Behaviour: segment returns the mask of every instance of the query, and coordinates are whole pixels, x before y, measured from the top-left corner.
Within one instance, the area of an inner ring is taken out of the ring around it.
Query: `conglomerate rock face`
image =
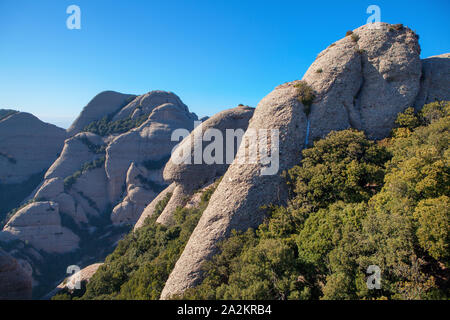
[[[415,103],[415,108],[418,110],[425,104],[438,100],[439,101],[447,100],[450,95],[450,53],[434,56],[422,60],[422,71],[421,88]]]
[[[133,99],[137,97],[129,94],[123,94],[118,92],[112,91],[104,91],[95,96],[84,108],[80,114],[71,126],[67,129],[67,133],[71,136],[83,131],[84,128],[92,122],[98,120],[102,119],[104,117],[116,112],[129,103]]]
[[[166,298],[197,284],[201,277],[201,263],[215,253],[217,242],[224,238],[233,229],[242,229],[257,225],[262,221],[263,215],[258,213],[260,205],[264,201],[271,202],[277,200],[278,196],[282,196],[284,190],[279,190],[280,180],[279,176],[261,175],[261,164],[241,164],[235,159],[226,172],[221,182],[212,196],[209,203],[175,267],[170,276],[162,293],[162,298]],[[238,153],[249,154],[250,144],[246,143],[246,136],[250,129],[270,129],[279,130],[280,134],[279,140],[280,168],[286,168],[293,165],[298,161],[305,138],[305,130],[299,130],[299,126],[306,127],[306,116],[303,112],[302,105],[297,99],[296,89],[293,84],[286,84],[277,88],[259,103],[249,124],[247,131],[242,140]]]
[[[23,112],[17,112],[0,120],[0,184],[14,184],[24,182],[32,175],[40,173],[47,169],[57,157],[62,147],[67,136],[65,130],[43,122],[31,114]]]
[[[148,166],[149,174],[156,174],[156,172],[161,172],[164,165],[160,160],[166,160],[170,157],[171,151],[178,141],[171,141],[172,132],[177,129],[185,129],[189,131],[193,130],[194,122],[198,118],[186,110],[184,105],[177,105],[170,103],[165,103],[152,111],[147,121],[142,124],[139,128],[132,130],[117,137],[111,141],[106,149],[106,157],[105,168],[108,179],[108,187],[110,199],[116,199],[122,192],[123,185],[126,181],[126,174],[132,162],[143,164],[147,161],[161,162],[159,166]],[[161,183],[160,174],[156,182]],[[136,216],[135,223],[140,216]],[[153,190],[159,192],[160,190]]]
[[[368,25],[353,30],[353,34],[340,40],[320,53],[303,78],[316,92],[316,98],[312,104],[310,117],[311,139],[322,137],[332,130],[339,130],[351,127],[364,130],[369,137],[379,139],[388,135],[393,125],[398,113],[413,105],[419,92],[421,73],[420,48],[415,33],[406,27],[400,30],[390,29],[389,24],[381,24],[380,29],[375,29]]]
[[[168,225],[172,224],[173,213],[177,207],[184,207],[188,199],[193,194],[195,190],[223,175],[237,152],[239,141],[234,134],[240,131],[242,135],[248,127],[248,123],[254,112],[254,108],[246,106],[240,106],[223,111],[211,117],[198,126],[178,145],[176,150],[164,168],[163,176],[165,180],[171,183],[171,191],[172,195],[164,210],[158,218],[157,223]],[[214,163],[209,164],[205,162],[204,156],[211,155],[216,156]],[[145,214],[140,219],[139,227],[141,226],[146,217],[152,214],[149,210],[145,210]],[[149,205],[153,208],[158,204],[153,202]],[[227,140],[227,129],[230,137]],[[196,157],[201,156],[200,162]],[[160,201],[159,197],[153,201]],[[211,153],[206,152],[211,149]]]
[[[3,232],[9,233],[21,240],[29,243],[35,248],[39,250],[43,250],[50,253],[63,253],[73,251],[78,249],[79,237],[70,230],[61,225],[61,219],[59,211],[59,204],[52,202],[47,201],[31,203],[20,210],[8,221],[4,228]]]
[[[176,187],[176,182],[172,183],[168,186],[161,192],[160,192],[158,196],[154,198],[152,202],[144,209],[141,215],[136,223],[134,227],[134,231],[140,228],[145,225],[145,221],[148,217],[152,217],[156,209],[156,207],[160,201],[161,201],[166,197],[170,196],[172,195]]]
[[[352,128],[364,130],[370,138],[380,139],[388,135],[393,126],[398,113],[415,104],[421,88],[422,63],[420,59],[420,49],[417,35],[406,27],[396,28],[383,23],[379,29],[373,29],[370,24],[353,30],[353,34],[338,41],[319,54],[300,82],[296,81],[279,86],[259,103],[243,140],[254,130],[275,129],[279,130],[279,169],[276,175],[263,175],[264,163],[240,163],[235,159],[212,196],[209,203],[170,276],[161,295],[162,300],[168,298],[198,284],[202,279],[201,264],[217,252],[217,243],[229,235],[232,229],[245,230],[250,227],[257,227],[262,221],[265,215],[259,208],[263,205],[285,201],[286,195],[281,183],[280,173],[298,163],[301,158],[301,150],[315,139],[323,137],[331,131]],[[299,100],[299,86],[305,84],[314,91],[315,98],[310,106],[303,105]],[[242,142],[238,154],[247,152],[248,146]],[[448,91],[441,94],[433,94],[446,99],[450,99]],[[269,142],[267,149],[272,147]]]

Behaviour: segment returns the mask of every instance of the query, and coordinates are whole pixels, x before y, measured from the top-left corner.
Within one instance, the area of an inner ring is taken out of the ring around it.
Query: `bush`
[[[430,124],[444,117],[446,117],[450,115],[450,101],[437,101],[428,104],[424,106],[420,112],[419,117],[420,122],[423,126],[424,125]]]
[[[119,134],[124,133],[134,128],[136,128],[143,124],[148,118],[150,114],[146,114],[134,119],[130,116],[124,119],[113,121],[111,121],[109,116],[106,116],[100,120],[94,121],[85,127],[83,131],[90,132],[94,133],[101,136],[106,136],[114,134]]]
[[[294,204],[300,207],[306,205],[311,208],[317,208],[327,206],[331,203],[340,200],[347,202],[358,202],[369,199],[375,191],[380,191],[384,176],[384,165],[390,156],[386,149],[371,141],[367,140],[363,133],[351,129],[337,132],[332,132],[325,138],[314,143],[314,147],[303,151],[302,166],[296,166],[289,170],[286,176],[291,187],[291,193],[295,195]]]
[[[360,38],[359,35],[358,35],[354,33],[351,35],[351,37],[352,41],[356,43],[357,42],[358,42]]]
[[[353,34],[353,31],[350,30],[346,32],[346,36],[349,36]]]
[[[420,121],[416,114],[413,107],[408,107],[404,112],[399,114],[397,117],[396,122],[395,122],[398,127],[402,128],[406,128],[410,130],[414,130],[416,128],[420,125]]]
[[[445,265],[449,268],[450,256],[449,250],[450,238],[450,232],[449,228],[450,224],[450,201],[449,197],[443,195],[438,198],[432,198],[420,201],[414,211],[414,217],[417,222],[417,229],[416,233],[420,245],[435,259],[439,261],[444,261]]]
[[[311,106],[315,98],[315,95],[313,90],[304,80],[300,81],[294,86],[297,90],[297,95],[298,93],[297,99],[302,103],[304,107],[304,111],[307,116],[309,115]]]
[[[93,143],[86,137],[80,137],[82,138],[78,138],[82,143],[86,145],[91,152],[95,154],[104,154],[106,149],[106,145],[97,145]]]

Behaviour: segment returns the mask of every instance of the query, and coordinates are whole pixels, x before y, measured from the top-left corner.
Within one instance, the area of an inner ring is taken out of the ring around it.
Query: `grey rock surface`
[[[50,124],[43,122],[31,114],[23,112],[19,112],[0,120],[0,184],[20,183],[26,180],[32,175],[42,172],[47,169],[57,157],[63,145],[66,135],[65,130]]]
[[[9,233],[21,240],[29,243],[34,247],[50,253],[64,253],[72,251],[78,248],[79,238],[70,230],[61,225],[61,218],[59,212],[59,204],[49,201],[43,202],[35,202],[28,205],[18,211],[8,222],[3,229],[4,232]]]
[[[110,91],[104,91],[95,96],[84,108],[80,114],[71,126],[67,129],[67,133],[72,136],[80,132],[88,125],[92,122],[119,111],[133,99],[137,96],[134,95],[124,94],[118,92]]]
[[[159,217],[157,222],[165,225],[169,225],[173,222],[172,215],[177,207],[184,207],[188,198],[192,195],[194,190],[199,188],[207,182],[223,175],[230,164],[226,159],[234,159],[240,143],[232,136],[233,140],[230,139],[229,147],[227,148],[226,133],[227,129],[234,130],[240,130],[243,134],[247,128],[250,118],[253,116],[254,108],[243,106],[234,108],[223,111],[209,118],[203,123],[195,128],[178,146],[176,150],[183,151],[183,158],[189,161],[180,163],[173,158],[177,156],[177,151],[173,154],[171,158],[165,166],[163,175],[165,180],[176,183],[171,199]],[[200,162],[196,164],[194,153],[198,149],[204,156],[204,151],[215,142],[203,141],[204,134],[212,129],[216,131],[217,135],[222,137],[223,141],[217,140],[223,155],[218,162],[211,164],[207,164],[204,157]]]
[[[450,53],[434,56],[422,60],[422,71],[421,88],[415,103],[415,109],[418,110],[425,104],[439,100],[448,100],[450,96]]]
[[[148,170],[144,167],[140,167],[133,162],[128,169],[126,181],[127,189],[127,194],[123,200],[113,209],[111,219],[114,224],[121,224],[126,223],[134,225],[143,211],[158,194],[155,190],[153,190],[146,184],[144,179],[149,176]]]
[[[60,155],[46,172],[45,179],[29,198],[33,203],[27,205],[16,213],[8,222],[2,232],[2,238],[6,238],[26,240],[37,249],[57,253],[69,252],[78,248],[78,237],[73,231],[61,225],[61,217],[70,218],[81,228],[88,228],[89,233],[93,230],[90,226],[91,222],[102,221],[108,223],[104,216],[111,214],[112,224],[134,224],[146,207],[166,185],[162,175],[162,170],[176,141],[171,142],[171,134],[176,129],[183,128],[191,131],[197,118],[174,93],[160,91],[153,91],[127,102],[131,96],[112,92],[104,92],[96,96],[84,109],[69,131],[73,134],[65,142]],[[114,111],[119,119],[149,114],[147,120],[139,126],[121,134],[115,134],[103,137],[89,132],[77,132],[93,121],[110,115]]]
[[[126,182],[126,174],[132,162],[141,164],[148,160],[156,162],[160,161],[169,157],[173,147],[176,145],[177,141],[171,141],[171,137],[173,130],[183,128],[189,131],[193,129],[194,122],[198,118],[193,114],[188,112],[183,106],[166,103],[154,109],[147,120],[140,127],[118,136],[109,144],[106,150],[106,162],[105,167],[109,185],[108,184],[109,195],[110,199],[117,199],[123,191],[123,187]],[[154,169],[156,170],[160,169],[164,166],[164,162],[160,167]]]
[[[96,134],[83,132],[76,135],[66,140],[60,156],[56,160],[47,171],[44,179],[59,178],[63,179],[81,169],[82,165],[92,160],[93,158],[102,156],[94,153],[83,140],[86,139],[96,145],[103,145],[103,139]]]
[[[155,211],[157,204],[162,200],[169,194],[173,193],[176,187],[176,183],[171,183],[168,187],[158,194],[158,196],[154,198],[152,202],[146,207],[139,218],[134,227],[134,231],[142,227],[145,223],[146,218],[151,217],[152,217]]]
[[[143,115],[150,114],[155,108],[165,104],[170,104],[174,105],[178,107],[185,112],[190,113],[187,107],[176,94],[170,92],[158,90],[154,90],[142,95],[137,97],[127,105],[123,108],[113,117],[113,121],[123,119],[131,116],[132,119],[139,117]]]
[[[292,82],[279,86],[259,103],[244,138],[248,135],[251,129],[278,129],[280,134],[279,141],[279,170],[277,175],[269,176],[260,174],[264,166],[259,163],[253,164],[241,164],[235,159],[211,198],[207,207],[168,279],[161,295],[162,300],[168,298],[198,284],[202,278],[201,264],[217,252],[217,243],[227,237],[232,229],[245,230],[250,227],[257,227],[262,221],[265,213],[258,209],[266,204],[283,202],[286,198],[279,174],[299,162],[301,158],[301,151],[307,142],[323,137],[332,130],[340,130],[352,127],[362,130],[371,138],[382,138],[389,134],[398,113],[413,105],[420,89],[421,68],[420,49],[416,36],[409,28],[393,29],[387,24],[382,24],[380,30],[372,29],[367,25],[352,31],[359,37],[345,37],[319,54],[316,60],[307,71],[303,79],[314,91],[316,96],[308,116],[298,99],[297,82]],[[238,154],[245,152],[248,146],[242,142]]]

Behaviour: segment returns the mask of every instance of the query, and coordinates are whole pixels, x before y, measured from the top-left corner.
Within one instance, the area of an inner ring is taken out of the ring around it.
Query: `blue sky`
[[[336,1],[266,1],[262,0],[156,1],[133,0],[123,1],[89,0],[54,1],[44,0],[0,0],[0,108],[12,108],[33,113],[45,121],[65,127],[69,125],[93,96],[106,89],[127,93],[141,94],[156,89],[173,91],[199,116],[210,115],[241,103],[254,106],[278,84],[301,78],[318,53],[345,35],[346,31],[365,24],[369,16],[365,9],[372,4],[380,6],[382,22],[403,23],[419,33],[423,57],[450,52],[450,1],[380,1],[376,0]],[[66,29],[66,8],[73,3],[81,8],[81,30]]]

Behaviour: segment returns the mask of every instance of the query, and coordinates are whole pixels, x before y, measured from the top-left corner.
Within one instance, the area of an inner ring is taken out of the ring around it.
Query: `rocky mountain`
[[[29,264],[43,266],[48,262],[48,255],[57,256],[66,255],[70,261],[79,262],[86,258],[90,261],[96,257],[86,253],[101,238],[103,243],[97,247],[99,258],[114,248],[114,244],[127,229],[126,225],[134,225],[147,205],[168,185],[163,178],[162,171],[177,141],[170,141],[173,130],[182,128],[191,131],[197,118],[175,94],[162,91],[153,91],[137,97],[111,92],[104,92],[96,96],[84,109],[66,133],[61,130],[63,137],[69,136],[54,154],[60,153],[54,163],[46,163],[48,168],[41,183],[28,198],[27,202],[13,214],[0,233],[0,239],[9,246],[19,241],[26,243],[39,252],[41,261],[37,264],[30,260]],[[16,129],[15,135],[20,136]]]
[[[65,130],[50,124],[43,122],[34,116],[28,113],[11,110],[0,110],[0,222],[4,219],[7,212],[18,206],[23,199],[36,188],[42,179],[43,174],[57,157],[67,136]]]
[[[85,127],[93,122],[101,119],[106,116],[107,116],[116,112],[133,100],[136,96],[128,94],[123,94],[118,92],[110,91],[105,91],[100,93],[96,96],[84,107],[82,111],[78,117],[74,122],[67,130],[68,134],[72,136],[82,131]]]
[[[300,160],[300,151],[315,139],[322,138],[331,131],[352,128],[363,130],[371,138],[380,139],[387,136],[392,128],[398,113],[420,102],[438,99],[450,99],[449,82],[449,55],[421,60],[418,37],[412,30],[401,25],[392,25],[383,23],[380,29],[373,29],[369,24],[356,29],[321,52],[301,80],[281,85],[259,102],[243,140],[251,128],[258,129],[279,129],[280,173],[290,168]],[[265,216],[260,206],[282,202],[287,196],[282,187],[280,176],[261,175],[262,164],[241,164],[235,160],[224,175],[165,285],[160,298],[168,298],[198,284],[202,279],[202,262],[211,258],[217,251],[217,244],[229,235],[232,229],[241,230],[258,226]],[[245,152],[246,144],[241,144],[239,152]]]
[[[174,152],[165,167],[163,173],[164,180],[171,183],[144,211],[135,226],[135,229],[141,227],[146,218],[154,212],[154,208],[159,201],[168,194],[172,194],[169,201],[156,222],[165,225],[171,225],[173,218],[173,214],[176,208],[185,206],[196,190],[202,189],[209,185],[224,174],[228,167],[226,159],[234,159],[236,153],[238,148],[238,141],[233,138],[233,150],[222,149],[224,145],[220,145],[222,152],[222,159],[213,164],[195,164],[194,153],[196,149],[200,150],[203,156],[205,150],[210,144],[202,141],[201,137],[210,129],[218,130],[224,138],[226,135],[226,130],[242,130],[242,134],[247,129],[249,121],[253,114],[254,108],[243,106],[238,107],[221,112],[208,119],[199,126],[193,130],[191,134],[182,141],[178,147],[179,151],[185,150],[184,158],[189,160],[180,164],[173,160],[177,156],[178,152]],[[227,151],[232,153],[227,155]]]
[[[39,173],[49,167],[53,161],[57,158],[66,137],[66,134],[64,130],[53,125],[45,123],[29,113],[21,112],[16,112],[4,117],[0,121],[0,169],[0,184],[6,184],[21,183],[34,174]]]

